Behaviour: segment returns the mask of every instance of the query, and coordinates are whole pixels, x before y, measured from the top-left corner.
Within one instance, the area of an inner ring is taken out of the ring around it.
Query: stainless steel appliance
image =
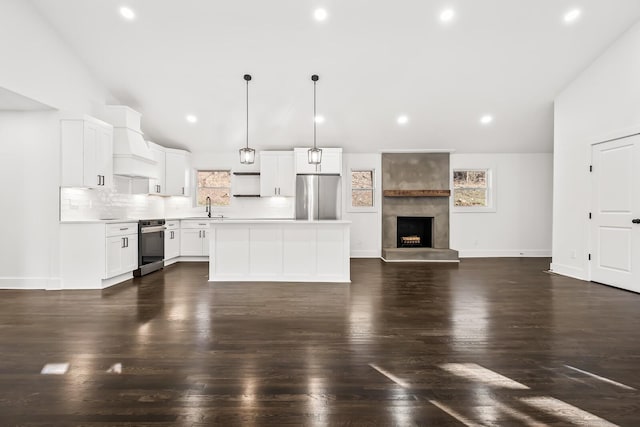
[[[341,179],[340,175],[317,174],[298,174],[296,178],[296,219],[301,220],[335,220],[341,218]]]
[[[164,267],[164,231],[166,228],[164,219],[157,219],[153,220],[140,220],[138,227],[139,232],[138,249],[138,262],[139,268],[134,271],[134,276],[139,277]]]

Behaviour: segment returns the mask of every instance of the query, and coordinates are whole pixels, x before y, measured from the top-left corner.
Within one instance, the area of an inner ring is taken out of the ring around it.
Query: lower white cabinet
[[[133,270],[138,269],[138,222],[108,224],[97,222],[95,223],[61,223],[61,262],[60,266],[62,289],[102,289],[131,278]]]
[[[113,237],[106,238],[106,270],[105,279],[111,278],[134,270],[138,268],[138,234],[133,235]]]
[[[171,221],[166,221],[166,227],[164,241],[165,249],[164,247],[165,261],[169,261],[180,256],[180,243],[181,239],[180,232],[180,221],[176,220]]]
[[[203,221],[185,220],[181,221],[180,240],[180,256],[209,256],[209,221]]]

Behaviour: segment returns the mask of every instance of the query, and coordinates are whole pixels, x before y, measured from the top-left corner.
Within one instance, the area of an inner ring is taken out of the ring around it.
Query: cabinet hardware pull
[[[202,231],[200,229],[199,234],[199,238],[203,237],[201,235]]]
[[[125,237],[121,238],[121,248],[125,248],[125,238],[123,238]]]
[[[185,193],[184,187],[182,187],[182,195],[186,194]]]
[[[120,228],[121,232],[122,231],[128,230],[128,227],[124,227],[126,228]]]
[[[206,230],[203,230],[203,238],[206,238]]]

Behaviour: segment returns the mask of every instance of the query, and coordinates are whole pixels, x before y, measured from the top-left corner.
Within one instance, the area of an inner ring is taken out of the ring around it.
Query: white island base
[[[350,222],[337,220],[317,221],[275,220],[225,220],[211,222],[210,227],[210,248],[209,281],[276,281],[299,282],[350,282]]]

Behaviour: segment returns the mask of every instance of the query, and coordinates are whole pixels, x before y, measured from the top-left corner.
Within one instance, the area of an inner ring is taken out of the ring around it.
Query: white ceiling
[[[640,17],[640,2],[636,0],[244,0],[31,0],[110,91],[114,99],[143,113],[143,129],[148,138],[164,145],[195,150],[225,151],[242,147],[245,136],[245,72],[254,75],[250,87],[250,145],[258,150],[310,145],[313,137],[311,74],[318,73],[318,111],[327,121],[318,127],[319,146],[341,146],[351,152],[370,152],[385,148],[408,149],[450,148],[463,152],[548,152],[552,150],[553,99],[561,90]],[[437,18],[446,5],[458,11],[455,21],[444,26]],[[575,6],[584,12],[573,26],[563,23],[563,15]],[[117,11],[125,3],[138,13],[135,22],[124,21]],[[330,17],[322,24],[313,20],[313,10],[319,6],[326,8]],[[480,116],[489,113],[496,118],[490,126],[479,125]],[[400,127],[395,121],[399,114],[409,115],[409,123]],[[200,120],[195,124],[186,123],[185,114],[195,114]]]

